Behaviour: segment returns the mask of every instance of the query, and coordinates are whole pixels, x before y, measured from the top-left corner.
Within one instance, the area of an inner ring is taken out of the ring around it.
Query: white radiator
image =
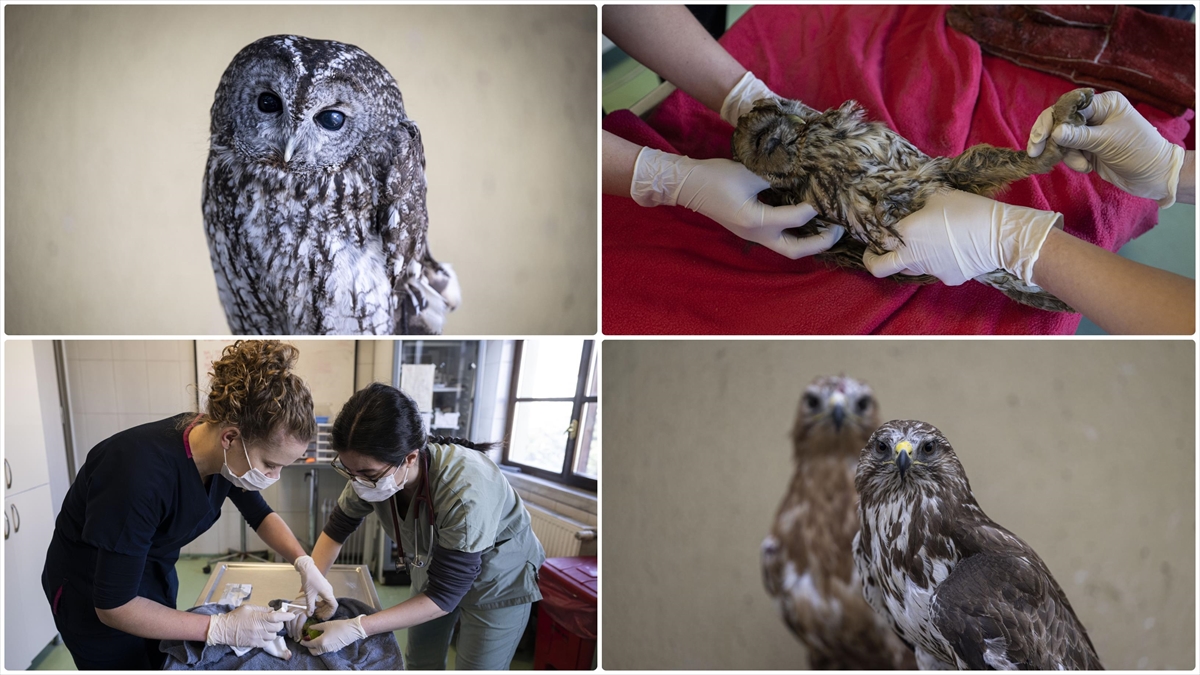
[[[548,558],[584,556],[596,556],[596,528],[553,512],[530,502],[525,503],[530,515],[534,532],[540,541]]]

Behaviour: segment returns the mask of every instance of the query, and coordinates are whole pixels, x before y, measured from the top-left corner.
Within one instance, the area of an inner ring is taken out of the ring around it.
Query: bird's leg
[[[1025,152],[982,144],[971,147],[959,156],[948,160],[946,168],[946,180],[955,188],[987,196],[994,194],[1013,182],[1035,174],[1047,173],[1062,160],[1063,150],[1049,137],[1043,151],[1036,159]],[[1052,128],[1062,124],[1083,125],[1086,121],[1078,111],[1090,105],[1094,94],[1094,89],[1080,88],[1064,94],[1052,109]]]

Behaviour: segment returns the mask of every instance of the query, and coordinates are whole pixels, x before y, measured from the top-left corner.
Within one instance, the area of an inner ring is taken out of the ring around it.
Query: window
[[[519,341],[515,348],[509,404],[507,439],[503,461],[535,476],[595,491],[601,452],[598,355],[592,340],[544,339]]]

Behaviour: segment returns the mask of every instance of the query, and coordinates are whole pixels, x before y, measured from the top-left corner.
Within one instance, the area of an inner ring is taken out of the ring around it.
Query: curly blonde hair
[[[213,362],[209,375],[211,383],[204,420],[219,424],[236,425],[247,441],[269,439],[278,431],[307,442],[315,438],[317,429],[311,394],[306,384],[291,371],[299,355],[298,349],[292,345],[275,340],[239,340],[224,349],[221,358]]]

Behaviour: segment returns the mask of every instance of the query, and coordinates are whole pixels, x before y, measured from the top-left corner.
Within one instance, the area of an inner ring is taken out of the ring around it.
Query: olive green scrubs
[[[450,637],[456,619],[461,619],[457,650],[457,669],[507,670],[530,613],[530,603],[541,599],[536,573],[545,559],[545,552],[532,530],[530,516],[518,494],[495,464],[484,453],[459,445],[428,444],[430,456],[428,476],[436,523],[434,538],[441,548],[473,553],[482,552],[480,573],[456,609],[447,616],[409,629],[406,656],[408,669],[444,669]],[[425,502],[416,510],[410,506],[400,521],[400,541],[406,554],[427,559],[433,547]],[[395,537],[390,500],[375,503],[364,501],[348,483],[338,501],[341,511],[352,518],[362,518],[374,510],[388,534]],[[429,565],[422,567],[410,566],[413,596],[426,590]]]

